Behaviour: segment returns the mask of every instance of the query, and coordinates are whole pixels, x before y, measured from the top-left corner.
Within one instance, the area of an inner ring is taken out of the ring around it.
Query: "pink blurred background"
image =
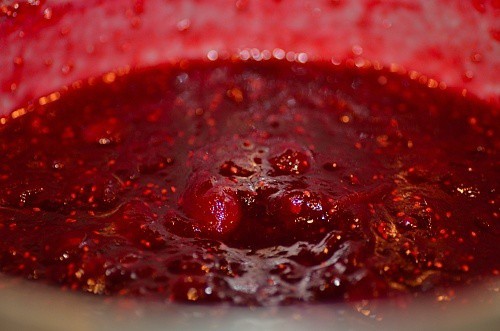
[[[157,0],[76,0],[70,1],[58,0],[0,1],[0,114],[6,114],[32,99],[42,96],[80,79],[117,69],[150,65],[183,58],[219,58],[234,55],[257,58],[277,56],[301,61],[319,59],[338,61],[349,59],[360,65],[367,60],[389,66],[395,63],[394,70],[415,70],[428,77],[444,82],[448,86],[467,90],[490,102],[500,103],[500,0],[442,0],[438,1],[416,0],[350,0],[320,0],[314,1],[292,0],[191,0],[179,1]]]

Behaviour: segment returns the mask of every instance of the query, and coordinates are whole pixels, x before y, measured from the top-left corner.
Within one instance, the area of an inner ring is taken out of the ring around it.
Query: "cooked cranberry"
[[[181,204],[185,212],[200,228],[205,234],[218,237],[225,236],[231,232],[237,227],[242,215],[241,204],[237,195],[231,188],[221,185],[212,178],[204,178],[202,174],[196,174],[191,180],[182,198]]]
[[[277,175],[288,175],[292,174],[295,175],[302,174],[308,170],[310,166],[310,161],[304,153],[290,149],[286,149],[283,153],[271,158],[269,161],[271,165],[275,171]]]
[[[331,227],[333,222],[332,215],[335,212],[334,207],[333,200],[321,194],[307,190],[294,190],[290,192],[279,192],[273,195],[269,204],[270,211],[280,222],[284,224],[287,229],[295,232],[308,231],[315,229],[326,229]]]

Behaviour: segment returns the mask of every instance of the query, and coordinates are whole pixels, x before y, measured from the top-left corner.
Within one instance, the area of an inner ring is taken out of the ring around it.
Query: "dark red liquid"
[[[407,76],[374,69],[359,69],[325,63],[251,62],[191,62],[132,72],[124,76],[111,75],[51,97],[54,101],[15,113],[0,128],[0,271],[33,279],[43,279],[66,288],[99,294],[141,296],[179,301],[227,301],[237,304],[270,304],[309,301],[356,300],[433,291],[458,285],[484,282],[499,273],[498,178],[498,108],[444,90],[436,83],[423,84]]]

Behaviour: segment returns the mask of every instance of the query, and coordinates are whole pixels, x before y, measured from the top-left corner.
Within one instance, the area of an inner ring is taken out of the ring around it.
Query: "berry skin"
[[[210,236],[217,237],[223,237],[235,230],[242,217],[242,210],[240,201],[235,191],[226,186],[220,185],[215,179],[210,177],[203,173],[198,173],[192,177],[190,182],[181,200],[181,205],[185,213],[199,225],[200,231]]]
[[[306,230],[318,229],[320,230],[329,224],[332,218],[330,208],[331,204],[329,199],[324,195],[306,190],[293,190],[285,193],[280,192],[271,196],[270,207],[270,213],[287,229],[294,232],[300,232]]]

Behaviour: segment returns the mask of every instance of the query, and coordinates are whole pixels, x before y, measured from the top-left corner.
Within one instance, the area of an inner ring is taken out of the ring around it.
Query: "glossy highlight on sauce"
[[[5,273],[44,281],[72,290],[100,294],[195,302],[228,302],[238,305],[266,305],[324,301],[349,301],[423,293],[487,281],[499,273],[498,220],[498,107],[442,89],[439,84],[424,84],[417,79],[380,68],[359,68],[322,62],[294,63],[274,61],[220,61],[187,61],[93,79],[65,92],[58,92],[0,122],[0,214],[0,270]]]

